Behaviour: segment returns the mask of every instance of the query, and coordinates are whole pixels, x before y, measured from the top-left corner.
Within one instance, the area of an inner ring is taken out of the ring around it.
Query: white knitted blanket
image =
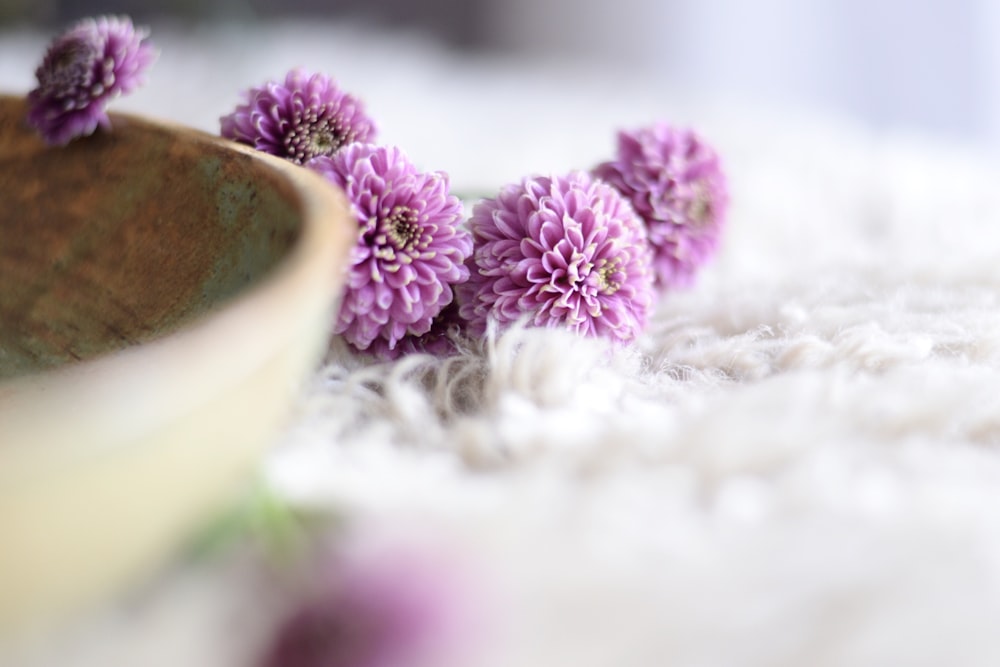
[[[715,100],[695,100],[640,76],[568,63],[534,63],[456,58],[403,35],[388,39],[345,29],[288,25],[256,30],[154,31],[163,53],[146,90],[119,106],[209,129],[236,101],[236,91],[299,65],[326,70],[366,99],[386,141],[400,144],[425,168],[448,170],[459,188],[491,190],[524,174],[590,166],[611,151],[614,128],[664,118],[695,125],[720,149],[729,171],[733,204],[723,251],[692,290],[664,299],[646,335],[633,349],[618,351],[556,331],[515,330],[447,362],[411,357],[393,365],[368,366],[337,352],[315,379],[266,469],[267,478],[287,497],[331,508],[358,526],[405,527],[470,552],[501,594],[495,644],[468,665],[542,667],[998,665],[1000,661],[1000,195],[997,169],[968,151],[918,137],[871,134],[844,122],[785,111],[768,114]],[[200,565],[163,577],[126,610],[114,609],[74,629],[30,665],[245,665],[259,619],[244,569],[229,563]],[[38,35],[0,35],[0,85],[25,90],[42,45]]]

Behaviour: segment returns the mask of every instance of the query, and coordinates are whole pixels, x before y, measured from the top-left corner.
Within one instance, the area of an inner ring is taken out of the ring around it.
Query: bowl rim
[[[343,192],[321,176],[301,166],[232,141],[181,124],[130,113],[110,113],[112,127],[125,126],[183,136],[188,140],[247,158],[289,186],[301,222],[298,236],[288,251],[268,271],[221,304],[151,340],[87,359],[0,381],[0,486],[21,480],[37,472],[107,454],[197,406],[247,375],[262,357],[276,352],[301,325],[292,318],[264,317],[260,314],[316,309],[332,318],[332,308],[346,277],[348,259],[358,231]],[[73,438],[78,427],[60,426],[59,421],[76,422],[78,418],[109,435],[106,443],[97,445]],[[63,408],[77,419],[56,420],[47,412]],[[24,103],[24,97],[0,94],[0,105]],[[227,340],[227,353],[223,358],[213,354],[220,340]],[[59,447],[41,447],[38,442],[62,442]],[[148,388],[137,397],[135,386]],[[111,409],[116,404],[130,409]]]

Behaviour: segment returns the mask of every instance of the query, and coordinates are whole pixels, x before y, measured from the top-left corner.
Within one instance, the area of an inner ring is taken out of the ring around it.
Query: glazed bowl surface
[[[0,565],[0,640],[41,626],[126,588],[164,562],[246,482],[325,347],[356,229],[341,193],[308,170],[197,131],[133,116],[111,114],[112,129],[58,148],[45,146],[24,124],[24,99],[0,96]]]

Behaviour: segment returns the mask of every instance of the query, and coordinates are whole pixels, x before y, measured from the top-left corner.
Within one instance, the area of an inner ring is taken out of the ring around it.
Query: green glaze
[[[130,119],[116,119],[113,130],[74,142],[65,148],[46,148],[22,123],[23,101],[0,97],[0,380],[102,355],[164,335],[230,299],[272,270],[291,249],[300,231],[300,214],[286,185],[255,168],[255,161],[245,154],[205,140],[199,133],[171,131]]]

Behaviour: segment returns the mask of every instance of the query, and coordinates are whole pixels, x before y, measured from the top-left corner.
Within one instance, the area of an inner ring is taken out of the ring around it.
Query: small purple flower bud
[[[143,28],[136,29],[128,17],[104,16],[81,21],[53,40],[36,72],[37,86],[28,95],[28,123],[39,131],[45,141],[52,145],[63,145],[75,138],[92,134],[98,126],[109,127],[106,105],[117,96],[130,93],[144,82],[145,72],[156,58],[156,52],[147,39],[149,31]]]

